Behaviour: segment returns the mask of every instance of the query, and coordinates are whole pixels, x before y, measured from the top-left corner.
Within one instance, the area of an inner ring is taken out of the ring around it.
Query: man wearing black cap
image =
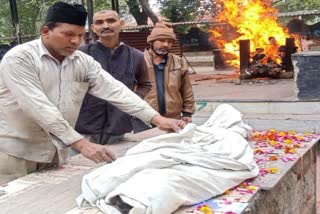
[[[85,25],[87,13],[84,7],[80,5],[72,5],[62,2],[58,2],[49,8],[45,23],[41,28],[41,38],[15,47],[8,52],[3,59],[0,66],[0,178],[6,177],[10,180],[40,169],[54,162],[64,160],[65,148],[72,147],[86,157],[96,162],[110,162],[116,158],[108,147],[92,143],[75,131],[74,127],[84,95],[88,92],[93,95],[108,101],[124,111],[148,123],[151,122],[161,128],[177,130],[186,124],[182,121],[170,119],[161,116],[141,99],[121,83],[113,78],[91,57],[77,50],[79,47],[85,32]]]

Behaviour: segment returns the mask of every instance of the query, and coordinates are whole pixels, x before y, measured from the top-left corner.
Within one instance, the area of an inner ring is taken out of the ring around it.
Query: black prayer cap
[[[45,21],[46,23],[51,22],[56,22],[72,24],[81,26],[85,26],[86,24],[87,12],[84,6],[79,4],[70,4],[63,2],[57,2],[54,4],[48,9],[47,14]]]

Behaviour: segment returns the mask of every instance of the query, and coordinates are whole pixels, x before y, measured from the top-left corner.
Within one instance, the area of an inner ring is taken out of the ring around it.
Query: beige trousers
[[[0,185],[7,183],[20,177],[22,177],[33,172],[57,165],[57,158],[58,160],[57,154],[55,157],[52,163],[41,163],[30,161],[5,154],[0,152]]]

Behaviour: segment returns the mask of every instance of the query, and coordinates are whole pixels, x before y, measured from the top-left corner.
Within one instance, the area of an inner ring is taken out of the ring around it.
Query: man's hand
[[[187,116],[183,116],[182,119],[184,121],[187,123],[191,123],[192,121],[192,117]]]
[[[107,146],[105,146],[97,144],[92,143],[84,138],[72,144],[71,147],[79,151],[82,155],[96,163],[106,162],[109,163],[115,160],[116,159],[114,154],[109,150]]]
[[[186,123],[185,121],[181,120],[173,119],[164,117],[160,115],[156,115],[156,116],[152,118],[151,123],[155,125],[160,129],[162,130],[166,130],[178,132],[180,130],[185,127]]]

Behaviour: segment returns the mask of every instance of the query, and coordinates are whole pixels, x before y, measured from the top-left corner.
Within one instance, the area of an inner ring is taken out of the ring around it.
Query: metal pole
[[[116,9],[115,9],[118,14],[119,14],[119,1],[117,0],[115,0],[116,4]]]
[[[10,8],[12,19],[12,23],[15,30],[15,35],[17,44],[21,44],[22,43],[21,38],[21,34],[20,32],[19,21],[17,7],[16,0],[9,0],[10,2]]]
[[[115,12],[119,13],[119,1],[117,0],[111,0],[112,10],[117,11]]]
[[[87,0],[87,5],[88,15],[89,35],[89,41],[95,41],[95,35],[91,28],[91,26],[93,23],[93,0]]]
[[[286,38],[286,47],[285,60],[285,64],[286,72],[292,72],[293,70],[293,66],[291,58],[291,56],[295,51],[295,39],[293,38]]]
[[[239,41],[239,45],[240,51],[239,49],[240,55],[240,79],[243,79],[245,76],[246,72],[245,72],[248,67],[249,67],[250,63],[250,40],[241,40]]]

